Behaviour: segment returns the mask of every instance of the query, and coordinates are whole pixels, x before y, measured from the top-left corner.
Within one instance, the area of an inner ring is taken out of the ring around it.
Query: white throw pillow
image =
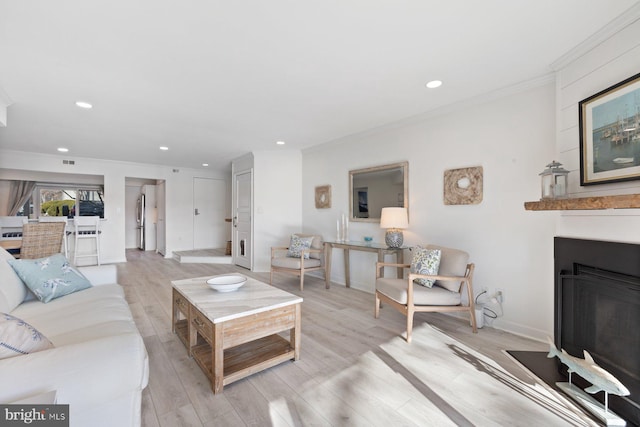
[[[0,312],[12,312],[17,306],[23,302],[27,294],[27,289],[26,287],[20,278],[11,267],[7,261],[8,260],[12,260],[15,258],[3,249],[0,247]]]
[[[4,313],[0,313],[0,359],[3,359],[53,348],[53,344],[37,330],[26,322],[9,314]]]

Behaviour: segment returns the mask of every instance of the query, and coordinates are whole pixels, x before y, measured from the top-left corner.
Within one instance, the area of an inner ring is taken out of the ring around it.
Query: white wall
[[[0,127],[7,127],[7,107],[13,103],[8,96],[0,86]]]
[[[302,156],[300,151],[294,150],[278,150],[274,151],[261,151],[253,152],[254,182],[254,198],[253,271],[270,271],[270,247],[275,246],[288,246],[290,234],[302,231]]]
[[[348,212],[348,170],[409,159],[410,228],[404,233],[407,245],[425,242],[439,243],[466,249],[476,264],[476,293],[485,286],[491,289],[502,287],[505,291],[504,316],[494,326],[540,339],[553,333],[553,235],[640,243],[640,210],[540,212],[524,211],[522,202],[540,199],[538,174],[550,160],[558,159],[569,171],[570,194],[576,196],[640,193],[640,181],[579,187],[579,155],[578,102],[637,73],[640,68],[640,5],[553,64],[556,74],[555,90],[549,85],[465,109],[451,108],[451,113],[372,132],[303,151],[303,222],[306,229],[323,234],[327,240],[335,237],[335,222],[341,212]],[[484,200],[479,206],[444,206],[442,202],[443,170],[468,166],[484,166]],[[355,252],[351,258],[352,287],[373,291],[375,257]],[[313,200],[313,187],[332,184],[332,209],[315,210]],[[351,239],[358,240],[365,235],[375,235],[377,241],[383,241],[383,231],[371,224],[350,223]],[[342,254],[337,251],[333,256],[332,280],[344,283]]]
[[[303,151],[303,223],[305,231],[321,233],[326,239],[336,239],[336,220],[342,212],[348,213],[348,170],[409,160],[409,205],[410,227],[405,232],[405,245],[433,243],[467,250],[476,266],[475,281],[476,294],[484,287],[494,290],[501,287],[505,292],[504,315],[494,326],[541,339],[553,331],[553,238],[556,216],[544,212],[533,214],[524,210],[523,202],[540,198],[540,183],[538,175],[553,158],[555,146],[555,97],[554,86],[550,79],[542,79],[540,85],[482,103],[456,109],[451,113],[429,117],[389,129],[382,129]],[[445,206],[443,202],[443,174],[446,169],[480,166],[484,168],[484,191],[482,204],[463,206]],[[373,293],[376,255],[360,252],[351,252],[351,286]],[[384,231],[376,224],[351,222],[350,227],[350,240],[361,240],[366,235],[372,235],[377,242],[384,242]],[[328,209],[314,209],[314,187],[327,184],[332,185],[332,207]],[[341,250],[335,250],[332,257],[332,280],[344,284],[344,266]]]
[[[557,64],[557,150],[560,160],[570,172],[569,177],[570,192],[575,196],[608,195],[634,193],[640,193],[640,181],[636,181],[580,187],[579,150],[578,102],[640,72],[640,19],[640,5],[629,15],[635,15],[636,21],[615,32],[604,40],[595,40],[591,43],[593,47],[568,56]],[[557,234],[562,236],[592,239],[640,243],[640,210],[636,209],[622,210],[592,211],[567,211],[558,215]],[[634,18],[628,15],[627,22]]]
[[[162,179],[166,181],[166,239],[167,257],[171,257],[173,251],[188,250],[193,249],[193,180],[195,176],[216,178],[230,180],[228,172],[180,168],[176,169],[166,166],[104,160],[40,154],[6,150],[0,150],[0,179],[6,179],[2,176],[1,169],[12,169],[41,172],[90,174],[104,176],[105,202],[105,219],[101,241],[102,249],[101,254],[105,263],[126,261],[125,254],[125,209],[126,195],[125,178],[136,178],[157,180]],[[75,165],[62,165],[62,158],[75,160]]]
[[[0,180],[0,212],[2,216],[8,215],[9,207],[8,205],[9,203],[10,181],[6,180]]]

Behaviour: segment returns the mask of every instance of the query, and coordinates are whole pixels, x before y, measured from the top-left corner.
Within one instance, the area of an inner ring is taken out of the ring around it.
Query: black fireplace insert
[[[555,269],[555,344],[575,357],[583,357],[583,350],[588,351],[597,363],[616,377],[630,390],[631,394],[625,397],[609,396],[609,407],[632,424],[640,425],[640,245],[635,244],[556,237],[554,243]],[[572,379],[581,388],[589,386],[574,375]],[[604,401],[604,393],[600,392],[593,396],[600,401]],[[566,374],[566,367],[558,363],[558,368],[562,374]]]

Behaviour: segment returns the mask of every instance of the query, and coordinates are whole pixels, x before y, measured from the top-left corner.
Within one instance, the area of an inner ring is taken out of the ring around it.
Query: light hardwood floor
[[[208,381],[193,360],[188,358],[185,347],[171,331],[171,280],[218,274],[236,271],[269,283],[268,273],[255,273],[230,265],[200,264],[182,264],[153,253],[132,250],[127,252],[128,263],[118,264],[119,281],[123,286],[137,325],[144,338],[150,360],[150,385],[143,391],[142,425],[146,427],[161,426],[171,427],[180,426],[363,425],[400,426],[393,412],[376,404],[375,396],[395,382],[382,380],[376,376],[361,379],[363,387],[345,387],[344,383],[326,381],[332,376],[350,368],[368,352],[376,352],[380,345],[396,337],[404,331],[405,318],[395,310],[383,308],[380,319],[373,319],[373,295],[335,284],[327,291],[322,280],[310,276],[306,278],[304,291],[300,293],[298,277],[276,274],[273,285],[303,297],[302,346],[301,359],[295,363],[288,362],[227,386],[222,394],[213,396]],[[421,313],[416,316],[415,325],[428,322],[473,349],[493,359],[519,379],[531,383],[531,379],[503,353],[504,349],[545,351],[547,345],[487,327],[473,335],[468,322],[444,314]],[[469,425],[451,420],[448,425]],[[354,393],[361,402],[353,406]],[[400,425],[420,425],[404,422]],[[298,392],[306,389],[304,397]]]

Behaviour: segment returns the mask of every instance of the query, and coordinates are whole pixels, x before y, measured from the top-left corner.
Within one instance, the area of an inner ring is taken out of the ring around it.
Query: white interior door
[[[233,249],[232,251],[234,263],[239,266],[249,269],[252,268],[252,189],[252,172],[250,171],[234,175],[234,192],[233,233]]]
[[[225,204],[226,190],[224,180],[204,178],[194,178],[194,249],[201,249],[224,248],[226,245],[225,234]]]

